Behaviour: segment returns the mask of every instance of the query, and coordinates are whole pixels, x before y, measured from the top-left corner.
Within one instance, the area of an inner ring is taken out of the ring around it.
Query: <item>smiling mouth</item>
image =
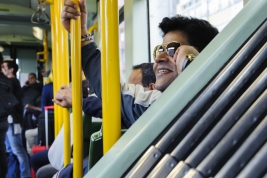
[[[164,69],[159,69],[158,72],[158,74],[165,74],[171,72],[170,70]]]
[[[167,70],[158,70],[158,73],[167,73],[169,71]]]

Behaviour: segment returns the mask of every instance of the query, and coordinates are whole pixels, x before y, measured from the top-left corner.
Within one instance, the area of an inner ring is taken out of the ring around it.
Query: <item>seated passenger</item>
[[[41,176],[43,178],[50,177],[56,173],[57,169],[63,168],[63,154],[60,154],[62,159],[56,161],[61,163],[61,168],[59,163],[57,167],[54,160],[59,159],[60,155],[57,151],[57,153],[53,153],[47,150],[36,154],[31,157],[31,162],[36,173],[37,178]],[[139,65],[134,66],[131,74],[130,74],[128,82],[130,83],[142,85],[146,87],[147,89],[151,88],[152,90],[155,80],[155,76],[153,70],[153,63],[144,63]],[[89,98],[93,98],[93,100],[84,99],[83,110],[86,114],[97,117],[102,117],[102,104],[100,99],[94,96],[89,96]],[[70,98],[70,103],[68,103],[67,107],[72,107],[71,93],[71,89],[65,85],[62,90],[62,88],[57,92],[56,97],[61,96],[61,97]],[[54,146],[54,143],[58,145],[62,144],[63,139],[63,128],[61,130],[50,150],[52,150]],[[64,175],[67,169],[62,171]],[[59,102],[62,100],[55,100],[54,101]],[[59,139],[62,139],[60,143]],[[49,160],[50,162],[52,164],[49,164]],[[63,153],[61,149],[61,153]],[[91,107],[87,106],[90,105]]]
[[[32,104],[27,104],[25,107],[25,109],[29,109],[41,112],[44,114],[44,107],[53,105],[52,98],[53,100],[53,83],[52,70],[51,72],[50,70],[45,73],[43,81],[43,86],[41,102],[41,107],[30,105]],[[38,135],[38,127],[37,127],[35,128],[34,128],[26,130],[25,134],[26,140],[27,151],[29,155],[32,155],[32,146],[36,145],[36,139]]]

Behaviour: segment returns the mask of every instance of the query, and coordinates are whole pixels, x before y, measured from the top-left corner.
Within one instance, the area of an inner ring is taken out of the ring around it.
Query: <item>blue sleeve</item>
[[[103,118],[102,117],[102,103],[101,99],[100,99],[97,97],[93,96],[89,96],[89,97],[83,100],[83,112],[88,115],[95,117]]]
[[[53,85],[54,84],[51,83],[47,84],[43,86],[42,94],[41,105],[42,111],[44,114],[44,106],[48,106],[53,105],[52,98],[53,100]]]
[[[65,168],[61,169],[57,174],[56,178],[72,178],[73,176],[73,164],[68,164]],[[83,176],[85,176],[85,175],[88,171],[89,170],[88,167],[88,157],[86,157],[83,161]]]
[[[90,86],[92,87],[96,94],[101,100],[101,94],[101,59],[100,61],[101,54],[100,50],[99,50],[94,42],[92,42],[82,47],[82,68],[84,73],[86,77],[89,81]]]

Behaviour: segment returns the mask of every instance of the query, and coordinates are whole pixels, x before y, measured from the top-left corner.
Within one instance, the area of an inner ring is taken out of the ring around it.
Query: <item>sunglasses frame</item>
[[[172,57],[174,56],[169,55],[167,48],[170,43],[175,43],[180,45],[177,47],[177,48],[181,46],[181,43],[177,41],[172,41],[170,42],[165,45],[158,45],[154,48],[153,53],[154,60],[158,54],[157,53],[157,52],[161,46],[163,48],[163,52],[166,52],[168,56]],[[175,52],[177,49],[173,52],[175,53]]]

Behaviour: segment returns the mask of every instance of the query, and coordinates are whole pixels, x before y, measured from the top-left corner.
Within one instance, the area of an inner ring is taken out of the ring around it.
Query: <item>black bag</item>
[[[32,129],[36,128],[38,124],[38,118],[37,120],[38,116],[42,113],[39,111],[38,111],[30,109],[24,109],[23,117],[24,121],[23,122],[23,128],[24,126],[25,130]]]
[[[11,92],[11,84],[9,80],[3,76],[4,75],[0,73],[0,118],[5,118],[12,113],[12,111],[13,107],[20,103],[18,101],[16,98]]]
[[[38,118],[38,144],[39,142],[42,146],[46,145],[45,127],[45,115],[43,112]],[[48,110],[48,145],[52,145],[52,144],[54,140],[54,111],[52,110]]]

